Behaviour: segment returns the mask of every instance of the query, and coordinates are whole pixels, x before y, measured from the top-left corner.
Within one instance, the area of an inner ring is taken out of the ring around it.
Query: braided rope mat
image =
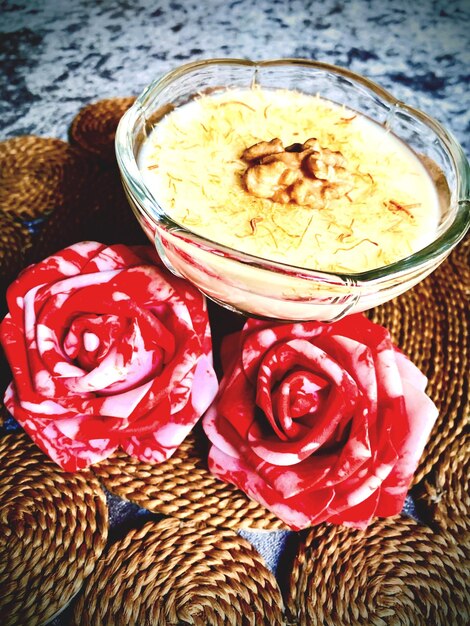
[[[48,219],[45,225],[34,238],[33,245],[28,256],[28,262],[36,262],[77,241],[86,240],[94,240],[109,244],[125,242],[130,245],[149,243],[131,211],[120,182],[117,172],[107,169],[100,169],[95,172],[92,185],[94,189],[92,197],[82,204],[79,211],[75,210],[69,211],[62,210],[54,211]]]
[[[114,139],[117,126],[121,117],[135,101],[134,97],[106,99],[90,104],[83,108],[73,120],[69,130],[69,135],[71,143],[80,147],[85,151],[111,163],[115,163]]]
[[[431,529],[420,525],[411,518],[399,517],[375,522],[364,531],[324,525],[310,531],[299,549],[292,572],[290,594],[287,603],[293,621],[301,626],[467,626],[470,622],[470,597],[468,583],[470,564],[470,545],[460,548],[450,535],[433,533]]]
[[[279,626],[284,623],[282,612],[283,603],[276,581],[252,546],[230,529],[212,529],[206,526],[181,523],[173,519],[165,519],[157,523],[149,522],[140,529],[130,531],[124,539],[114,544],[99,562],[77,602],[74,613],[74,623],[83,626],[105,625],[120,626],[143,624],[150,626],[189,624],[204,626],[232,625],[237,626]]]
[[[45,217],[58,208],[68,208],[75,207],[83,200],[90,174],[93,170],[93,164],[79,151],[66,142],[57,139],[31,136],[24,136],[6,140],[0,143],[0,210],[23,220],[36,220]]]
[[[444,454],[439,463],[434,466],[433,470],[419,486],[417,490],[417,496],[418,502],[426,507],[433,523],[438,529],[447,530],[453,534],[462,545],[470,546],[470,431],[468,430],[456,439]]]
[[[84,580],[91,572],[106,543],[108,520],[105,497],[96,480],[89,472],[71,475],[64,472],[44,455],[25,434],[11,434],[0,438],[0,590],[0,623],[4,626],[31,626],[44,623],[67,604],[80,588]]]
[[[277,517],[233,486],[217,480],[209,471],[205,459],[207,455],[200,429],[195,429],[186,439],[172,457],[163,463],[155,465],[141,462],[121,451],[92,467],[94,473],[109,491],[156,513],[175,517],[182,520],[189,520],[194,523],[203,522],[211,526],[223,526],[235,529],[243,528],[273,530],[286,528]]]
[[[439,408],[439,415],[414,478],[415,485],[424,478],[452,444],[458,441],[464,429],[469,426],[470,408],[469,373],[470,369],[470,320],[469,316],[470,260],[470,238],[466,238],[431,275],[409,291],[370,312],[371,319],[389,329],[394,340],[429,379],[427,392]]]

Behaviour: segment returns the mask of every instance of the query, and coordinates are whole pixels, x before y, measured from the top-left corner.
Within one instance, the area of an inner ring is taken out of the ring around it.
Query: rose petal
[[[310,322],[306,324],[277,324],[261,323],[254,324],[250,318],[242,331],[244,338],[242,342],[242,362],[245,373],[251,383],[255,384],[260,362],[264,355],[267,349],[284,340],[299,339],[306,339],[310,340],[322,334],[328,334],[332,330],[328,325],[318,322]]]
[[[257,380],[257,390],[256,403],[263,411],[275,433],[276,437],[283,441],[292,441],[292,439],[308,435],[308,430],[301,424],[294,425],[294,422],[285,413],[274,411],[272,403],[272,391],[283,378],[286,372],[294,368],[301,371],[305,370],[304,383],[307,376],[315,376],[319,384],[322,388],[327,386],[327,379],[328,373],[323,368],[324,363],[320,363],[326,353],[315,353],[316,348],[306,341],[298,340],[296,344],[291,341],[277,345],[268,350],[260,363]]]
[[[428,381],[427,377],[417,368],[415,364],[410,361],[408,357],[407,357],[395,348],[395,360],[400,373],[401,378],[408,381],[411,385],[421,392],[425,391]]]
[[[240,436],[245,441],[248,437],[248,433],[253,423],[255,414],[255,391],[250,386],[242,369],[239,367],[235,367],[230,377],[226,379],[221,388],[223,391],[217,401],[217,410]]]
[[[280,497],[278,493],[265,483],[262,478],[245,463],[243,456],[235,458],[227,455],[214,446],[212,446],[209,453],[209,468],[213,474],[222,480],[233,484],[240,488],[250,497],[270,510],[283,521],[293,530],[301,530],[324,520],[327,515],[327,509],[334,496],[334,490],[326,489],[315,492],[314,496],[306,495],[286,500]]]
[[[196,366],[191,392],[191,404],[194,410],[197,415],[203,415],[214,399],[218,390],[218,380],[213,368],[212,362],[212,358],[206,355],[202,355],[199,359]]]
[[[201,358],[196,367],[192,389],[192,394],[185,406],[175,413],[174,408],[169,401],[167,407],[159,405],[158,410],[158,419],[153,425],[152,431],[143,436],[140,432],[138,437],[134,436],[122,441],[122,447],[130,454],[137,457],[144,462],[161,462],[169,458],[176,450],[192,429],[203,411],[210,405],[218,390],[217,379],[211,367],[211,360],[207,358]],[[141,424],[140,418],[125,432],[129,432]],[[193,397],[196,392],[197,398]]]
[[[382,485],[378,507],[377,514],[383,516],[394,515],[400,512],[413,476],[438,415],[437,408],[428,396],[404,379],[403,384],[405,396],[407,436],[399,442],[394,442],[397,447],[398,461],[391,473]]]
[[[328,522],[334,524],[340,524],[349,527],[361,530],[365,530],[372,520],[376,513],[380,494],[380,490],[375,490],[368,498],[354,506],[349,507],[339,515],[332,514],[328,519]]]
[[[7,291],[7,303],[9,312],[16,320],[20,320],[23,307],[23,299],[26,293],[44,284],[48,284],[64,277],[80,274],[90,258],[91,258],[107,246],[96,242],[83,242],[73,245],[23,270],[18,277],[10,286]]]
[[[73,472],[83,469],[110,456],[117,447],[116,443],[106,439],[99,439],[94,437],[85,443],[71,439],[58,429],[53,419],[42,419],[24,410],[11,393],[11,386],[5,397],[5,405],[12,414],[39,447],[54,461],[66,471]]]
[[[205,432],[211,442],[218,448],[225,453],[232,456],[237,457],[240,445],[243,445],[243,439],[232,422],[223,418],[217,410],[216,406],[213,404],[208,409],[204,415],[202,423]]]
[[[104,246],[98,250],[96,254],[90,256],[87,262],[84,266],[81,273],[100,273],[104,271],[126,269],[133,266],[138,266],[142,265],[142,258],[138,253],[139,251],[131,247],[121,244],[116,244],[109,246]]]

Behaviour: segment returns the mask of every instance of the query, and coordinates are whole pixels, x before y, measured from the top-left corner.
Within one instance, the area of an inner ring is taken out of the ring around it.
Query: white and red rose
[[[333,324],[310,322],[298,324],[277,324],[248,320],[241,332],[226,337],[221,354],[224,373],[218,395],[203,418],[203,426],[212,444],[209,453],[209,467],[216,476],[239,487],[251,497],[271,510],[289,526],[297,530],[325,521],[364,528],[374,516],[390,516],[400,512],[414,472],[437,415],[436,407],[424,391],[427,379],[393,344],[386,329],[370,322],[363,314],[355,314]]]
[[[13,381],[6,391],[5,404],[14,417],[45,452],[66,470],[75,471],[108,457],[118,446],[144,461],[160,462],[170,457],[215,397],[218,385],[213,368],[210,330],[204,297],[188,283],[175,277],[161,267],[154,251],[149,247],[106,246],[95,242],[83,242],[71,246],[23,271],[7,292],[8,313],[1,325],[1,341],[12,371]]]
[[[295,530],[325,521],[364,528],[374,516],[396,515],[401,509],[416,467],[437,415],[436,407],[425,393],[426,378],[392,343],[388,332],[359,313],[335,323],[281,324],[248,320],[242,330],[224,339],[221,358],[225,373],[217,396],[218,383],[212,366],[211,338],[205,299],[194,287],[163,269],[151,247],[108,246],[82,241],[24,270],[6,293],[9,312],[1,324],[0,337],[14,377],[4,396],[7,408],[41,448],[66,470],[75,471],[105,458],[119,447],[144,461],[160,462],[171,456],[207,408],[203,423],[210,441],[209,466],[216,476],[234,484],[271,510]]]

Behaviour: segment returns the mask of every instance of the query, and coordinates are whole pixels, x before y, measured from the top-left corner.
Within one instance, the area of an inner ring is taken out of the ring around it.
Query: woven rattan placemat
[[[94,165],[83,153],[67,143],[58,139],[32,136],[25,136],[9,139],[0,143],[0,203],[1,211],[24,220],[35,220],[47,217],[51,213],[59,209],[70,209],[80,206],[84,197],[89,191],[88,186],[89,178],[94,169]]]
[[[108,528],[108,517],[104,494],[95,478],[88,472],[71,475],[64,472],[38,449],[25,434],[14,433],[0,437],[0,623],[4,626],[32,626],[45,623],[58,611],[64,607],[82,586],[84,580],[91,572],[106,543]]]
[[[429,379],[427,391],[439,409],[439,415],[415,475],[414,482],[419,482],[443,456],[448,448],[459,439],[464,429],[469,427],[470,408],[469,377],[470,363],[469,359],[470,343],[470,300],[470,239],[468,236],[433,273],[409,291],[370,312],[371,319],[389,329],[397,345],[401,348]]]
[[[284,524],[273,514],[247,497],[244,493],[232,486],[216,479],[209,471],[205,459],[207,454],[200,429],[195,429],[170,459],[158,465],[144,463],[121,452],[116,453],[106,460],[94,466],[92,470],[110,492],[132,501],[154,512],[193,522],[204,522],[212,526],[224,526],[236,529],[246,528],[272,530],[285,528]]]
[[[461,550],[450,534],[438,534],[410,518],[398,517],[377,521],[363,531],[325,525],[312,529],[302,543],[293,566],[288,604],[292,620],[300,626],[426,626],[467,626],[470,622],[470,601],[468,585],[468,574],[470,566],[470,547]]]
[[[185,524],[173,519],[165,519],[157,523],[149,522],[140,529],[130,531],[124,539],[115,543],[99,562],[77,602],[74,614],[74,624],[122,626],[136,625],[158,626],[192,624],[199,626],[263,626],[279,626],[284,623],[282,598],[276,582],[254,548],[245,540],[229,529],[216,529],[201,525]]]
[[[101,100],[90,104],[83,108],[74,119],[69,130],[69,135],[71,143],[81,148],[88,153],[94,155],[103,160],[111,163],[115,163],[114,139],[117,126],[121,117],[135,100],[134,96],[133,97],[115,98]]]
[[[448,531],[455,536],[458,542],[470,551],[470,430],[466,429],[446,450],[431,471],[417,488],[416,493],[418,503],[426,509],[425,516],[435,528]]]

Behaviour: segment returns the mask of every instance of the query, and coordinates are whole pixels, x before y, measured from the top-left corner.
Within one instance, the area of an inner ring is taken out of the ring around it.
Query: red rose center
[[[283,400],[283,408],[290,414],[292,418],[298,418],[310,413],[317,411],[323,398],[322,390],[326,387],[327,383],[324,379],[310,372],[296,372],[288,375],[283,381],[279,388],[278,393]]]
[[[328,393],[329,383],[323,378],[310,371],[299,370],[291,372],[272,390],[272,404],[277,423],[286,436],[296,438],[299,434],[299,427],[302,431],[302,418],[306,417],[310,418],[321,409],[323,403]]]
[[[117,339],[127,331],[129,325],[127,320],[114,315],[88,315],[77,316],[72,323],[64,339],[63,346],[65,352],[69,358],[86,371],[94,370],[107,354],[112,346],[116,344]]]

